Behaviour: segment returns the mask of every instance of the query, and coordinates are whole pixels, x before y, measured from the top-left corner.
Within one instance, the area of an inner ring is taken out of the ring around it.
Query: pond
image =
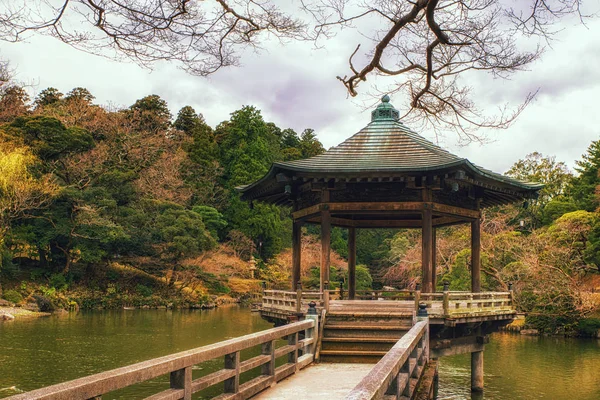
[[[169,310],[133,310],[82,312],[77,314],[0,323],[0,398],[60,382],[254,332],[273,327],[248,309],[233,306],[205,311]],[[494,334],[485,352],[485,392],[482,398],[495,400],[506,399],[600,400],[600,380],[597,376],[597,369],[600,364],[600,341],[541,337],[528,337],[511,334]],[[440,359],[440,399],[470,399],[470,359],[468,355],[462,355]],[[138,399],[157,392],[167,387],[168,377],[158,379],[107,395],[102,399]],[[198,367],[194,370],[194,377],[222,368],[222,362],[215,361]]]

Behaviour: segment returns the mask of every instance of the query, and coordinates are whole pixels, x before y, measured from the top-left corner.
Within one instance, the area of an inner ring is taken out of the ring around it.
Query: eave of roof
[[[284,162],[274,162],[265,176],[249,185],[236,188],[245,195],[274,178],[280,173],[300,174],[311,177],[331,178],[342,177],[351,178],[377,175],[410,174],[422,174],[464,169],[466,173],[478,178],[495,182],[500,187],[507,187],[514,191],[535,192],[542,188],[542,184],[522,181],[502,175],[478,166],[465,159],[455,155],[427,140],[396,119],[397,112],[389,102],[389,98],[384,97],[383,101],[372,114],[374,119],[367,126],[345,141],[322,154],[306,159]]]

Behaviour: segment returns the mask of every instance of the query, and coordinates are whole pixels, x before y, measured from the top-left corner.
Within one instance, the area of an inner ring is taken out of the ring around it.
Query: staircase
[[[326,317],[323,332],[320,360],[324,362],[369,363],[376,363],[414,324],[415,313],[412,308],[402,307],[399,302],[389,301],[355,301],[337,301],[331,305]]]

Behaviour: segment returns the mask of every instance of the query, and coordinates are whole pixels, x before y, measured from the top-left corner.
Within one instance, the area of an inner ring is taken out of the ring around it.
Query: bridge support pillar
[[[484,362],[483,351],[477,351],[471,353],[471,392],[482,392],[484,387]]]

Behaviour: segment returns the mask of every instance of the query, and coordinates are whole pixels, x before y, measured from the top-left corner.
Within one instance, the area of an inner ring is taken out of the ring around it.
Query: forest
[[[25,304],[35,302],[42,308],[86,309],[126,307],[204,307],[228,299],[246,298],[261,291],[261,282],[276,288],[289,288],[291,257],[291,225],[290,209],[261,204],[250,205],[241,200],[235,188],[264,176],[273,161],[307,158],[325,151],[314,130],[307,128],[301,134],[266,121],[256,107],[244,106],[214,128],[208,125],[200,112],[187,105],[172,116],[167,103],[157,95],[144,96],[129,107],[115,108],[96,105],[94,95],[84,88],[75,88],[64,94],[54,87],[43,90],[33,100],[19,85],[5,85],[0,92],[0,293],[8,302]],[[484,290],[507,290],[512,283],[519,310],[527,313],[527,324],[548,333],[594,332],[600,328],[600,320],[592,318],[600,301],[594,287],[600,287],[600,188],[600,141],[592,142],[572,173],[562,161],[535,152],[515,162],[506,174],[519,179],[546,184],[539,197],[526,203],[486,210],[482,224],[482,269]],[[419,230],[360,230],[357,235],[358,289],[383,287],[412,288],[419,282],[421,251]],[[438,230],[438,286],[448,281],[451,290],[468,290],[470,279],[469,227],[458,226]],[[318,286],[319,228],[308,226],[304,230],[302,270],[304,287]],[[347,232],[337,228],[332,231],[332,287],[346,278]]]

